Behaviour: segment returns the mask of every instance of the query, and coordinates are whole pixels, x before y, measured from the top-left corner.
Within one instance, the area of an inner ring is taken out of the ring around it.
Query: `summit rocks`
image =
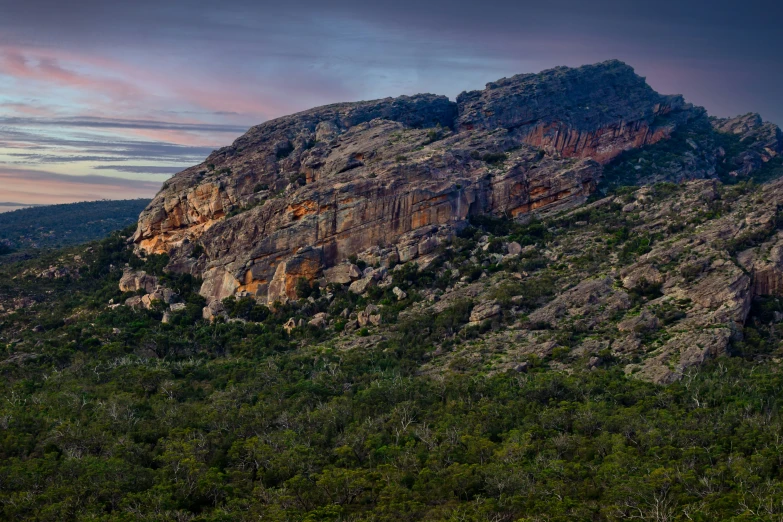
[[[559,152],[565,157],[590,158],[605,164],[624,151],[654,143],[669,137],[674,130],[692,116],[691,106],[685,103],[681,96],[661,96],[647,85],[644,79],[636,75],[631,67],[619,61],[613,60],[598,64],[576,68],[559,67],[539,74],[523,74],[487,84],[486,89],[461,94],[457,100],[459,107],[458,127],[465,130],[506,128],[516,139],[536,147]]]

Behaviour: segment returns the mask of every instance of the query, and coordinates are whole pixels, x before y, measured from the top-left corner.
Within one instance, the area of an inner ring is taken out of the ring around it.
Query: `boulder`
[[[602,362],[600,358],[596,356],[592,356],[588,361],[586,365],[587,369],[593,369],[599,366]]]
[[[134,296],[129,298],[125,300],[125,305],[132,308],[141,308],[142,306],[142,296]]]
[[[297,324],[294,318],[292,316],[283,326],[284,330],[285,329],[286,333],[290,334],[297,326]]]
[[[308,321],[308,325],[320,328],[326,327],[327,314],[322,312],[314,315],[312,319]]]
[[[521,245],[517,242],[510,242],[507,246],[507,253],[511,255],[517,255],[521,253],[522,253],[522,249]]]
[[[356,265],[349,263],[342,263],[324,271],[324,277],[327,283],[342,284],[348,284],[362,277],[362,273]]]
[[[222,303],[217,301],[213,301],[203,308],[202,313],[202,318],[208,321],[212,322],[220,317],[226,317],[226,313]]]
[[[392,290],[392,291],[399,301],[403,300],[407,298],[407,293],[399,288],[399,287],[395,286]]]
[[[417,247],[419,256],[423,256],[432,253],[437,247],[439,243],[437,237],[428,237],[423,239],[419,242]]]
[[[153,292],[158,285],[158,281],[157,277],[148,274],[144,271],[140,270],[136,270],[126,269],[121,278],[119,284],[119,289],[124,292],[135,292],[142,289],[148,293]]]
[[[361,295],[365,293],[368,289],[376,284],[376,280],[371,273],[370,275],[366,276],[361,279],[354,281],[349,287],[349,291],[353,293]]]
[[[482,302],[474,306],[471,312],[469,320],[471,325],[475,325],[479,324],[485,320],[499,316],[503,310],[496,300],[488,301]]]

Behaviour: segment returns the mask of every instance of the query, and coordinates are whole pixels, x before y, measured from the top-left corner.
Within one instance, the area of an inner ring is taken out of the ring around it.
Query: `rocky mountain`
[[[506,217],[520,223],[560,214],[584,204],[599,188],[714,178],[733,182],[759,175],[774,177],[783,149],[783,133],[754,114],[731,119],[715,119],[676,96],[659,95],[625,63],[612,61],[573,69],[564,67],[490,82],[484,90],[459,94],[455,102],[431,94],[321,107],[261,124],[199,164],[174,176],[141,215],[133,241],[139,254],[168,254],[168,270],[203,278],[200,294],[207,299],[206,318],[221,314],[223,299],[251,297],[269,305],[297,299],[299,282],[327,284],[337,281],[328,275],[348,259],[364,259],[368,265],[390,267],[412,261],[427,267],[473,219]],[[724,352],[734,331],[743,324],[756,288],[776,289],[777,271],[775,261],[756,271],[757,255],[736,260],[715,246],[717,238],[727,242],[758,225],[748,216],[735,216],[710,224],[712,228],[690,232],[686,240],[694,263],[711,266],[705,259],[725,259],[721,278],[705,285],[708,296],[687,297],[701,306],[686,323],[699,330],[711,324],[708,339],[681,331],[662,352],[657,369],[645,370],[653,380],[664,381],[682,373],[668,357],[702,360],[709,354]],[[613,275],[619,268],[602,267],[608,278],[584,283],[601,296],[628,305],[628,296],[613,289],[618,283],[631,292],[642,273],[646,284],[663,285],[665,295],[679,295],[655,266],[673,263],[678,254],[659,252],[660,245],[647,255],[670,260],[625,266],[623,275]],[[671,226],[674,212],[692,212],[703,198],[708,205],[718,196],[714,185],[706,184],[694,201],[677,201],[647,213],[635,230],[653,238],[661,227]],[[388,275],[374,273],[339,282],[368,285]],[[683,356],[679,347],[694,344],[707,347],[697,353]],[[757,222],[774,222],[775,209],[764,209]],[[627,207],[644,208],[645,193]],[[634,340],[627,340],[630,352],[640,348]],[[687,247],[667,245],[677,253]],[[780,200],[777,192],[764,203]]]

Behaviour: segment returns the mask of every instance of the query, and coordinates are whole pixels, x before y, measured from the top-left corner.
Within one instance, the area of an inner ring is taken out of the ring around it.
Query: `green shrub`
[[[502,163],[507,159],[506,153],[502,152],[495,153],[486,153],[481,157],[482,161],[490,164],[495,165]]]
[[[299,299],[306,299],[310,297],[316,298],[320,297],[320,290],[319,283],[315,281],[311,283],[308,279],[302,277],[297,280],[295,290],[296,288],[296,294]]]

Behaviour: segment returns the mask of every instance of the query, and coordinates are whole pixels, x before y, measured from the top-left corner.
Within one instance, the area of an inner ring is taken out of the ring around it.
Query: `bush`
[[[500,152],[496,153],[486,153],[480,158],[485,162],[490,164],[495,165],[499,164],[505,161],[507,157],[506,153]]]
[[[302,277],[297,280],[295,290],[296,288],[296,294],[299,299],[306,299],[310,297],[316,298],[320,297],[320,289],[318,281],[312,283],[307,279]]]
[[[702,272],[704,267],[701,264],[695,263],[683,265],[680,270],[680,275],[684,278],[686,282],[691,282],[698,278]]]
[[[294,148],[293,144],[288,142],[276,151],[276,159],[279,160],[283,159],[289,156],[293,152]]]
[[[199,243],[196,243],[193,249],[190,254],[190,257],[196,259],[200,258],[205,252],[204,246]]]

